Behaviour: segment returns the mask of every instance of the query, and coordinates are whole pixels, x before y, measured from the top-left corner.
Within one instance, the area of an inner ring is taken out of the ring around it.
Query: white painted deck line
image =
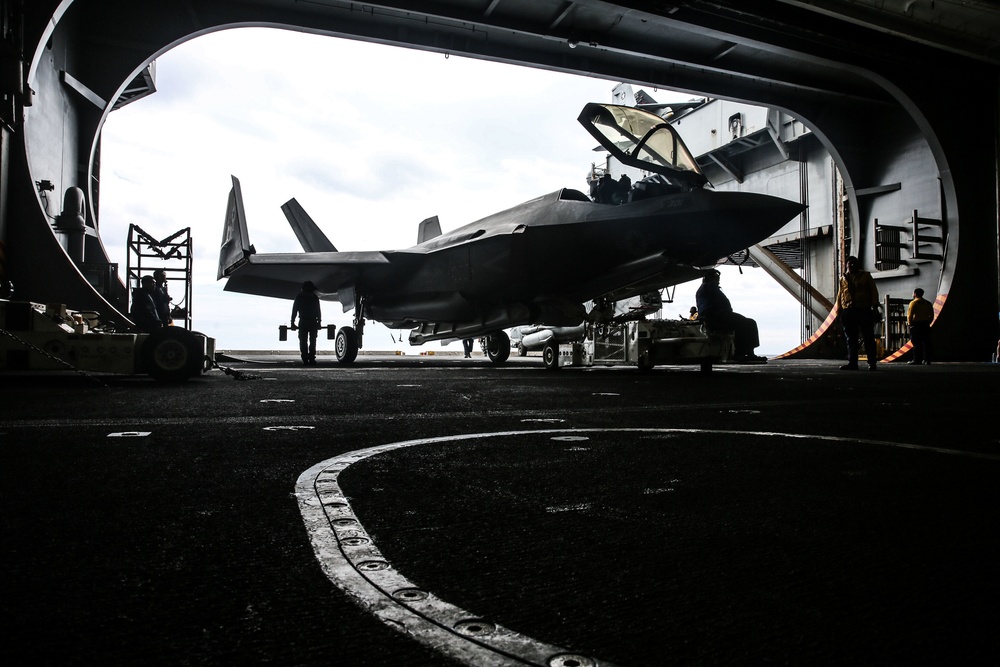
[[[614,433],[707,434],[785,438],[875,445],[1000,461],[1000,456],[893,442],[817,435],[735,430],[648,428],[594,428],[590,429],[549,429],[470,434],[402,441],[354,451],[320,462],[301,474],[296,483],[296,495],[305,526],[320,566],[332,582],[365,609],[393,628],[468,665],[488,667],[526,664],[548,667],[611,667],[610,663],[536,640],[474,615],[441,599],[407,579],[395,566],[384,558],[355,515],[338,482],[339,473],[356,462],[375,455],[401,448],[465,440],[551,434],[562,439],[577,438],[586,433]]]

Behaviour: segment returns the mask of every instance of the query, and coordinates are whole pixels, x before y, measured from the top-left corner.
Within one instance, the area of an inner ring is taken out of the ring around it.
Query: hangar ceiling
[[[995,66],[1000,65],[1000,10],[996,4],[965,0],[821,0],[813,3],[784,0],[684,0],[673,2],[658,0],[439,0],[417,3],[395,0],[361,3],[338,0],[217,0],[211,3],[188,1],[184,3],[187,26],[174,26],[188,34],[228,23],[296,25],[313,31],[567,71],[779,106],[793,106],[796,98],[854,100],[864,104],[886,99],[887,92],[866,71],[872,63],[904,69],[929,58],[931,51],[937,60],[955,56]],[[157,12],[137,13],[124,6],[117,13],[125,32],[108,30],[106,11],[86,13],[95,23],[85,32],[114,51],[162,51],[162,45],[144,43],[150,36],[147,20]],[[119,0],[105,0],[104,6],[133,4]]]

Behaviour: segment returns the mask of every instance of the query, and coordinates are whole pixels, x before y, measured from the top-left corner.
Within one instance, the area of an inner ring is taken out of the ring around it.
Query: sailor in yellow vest
[[[877,361],[877,350],[874,333],[874,323],[879,314],[879,296],[875,282],[870,273],[861,269],[858,257],[850,256],[846,260],[846,270],[841,278],[837,301],[838,309],[846,340],[848,355],[848,363],[840,367],[841,370],[858,370],[859,337],[863,340],[869,369],[875,371]]]
[[[931,347],[930,332],[930,326],[934,316],[934,312],[932,303],[923,298],[924,290],[916,287],[913,292],[913,300],[909,303],[907,311],[907,322],[909,329],[913,356],[908,364],[930,364],[930,351]]]

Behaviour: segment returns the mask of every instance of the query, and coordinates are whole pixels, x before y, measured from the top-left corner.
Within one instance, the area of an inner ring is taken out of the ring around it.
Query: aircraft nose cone
[[[780,211],[777,213],[787,221],[804,212],[808,207],[807,205],[789,200],[781,199]]]
[[[804,211],[808,207],[801,203],[768,195],[757,195],[756,205],[751,207],[752,215],[749,220],[758,230],[766,235],[772,234]]]
[[[740,231],[734,234],[742,237],[748,245],[756,244],[772,235],[805,210],[807,206],[801,203],[769,195],[739,193],[743,195],[736,209],[737,213],[736,218]]]
[[[702,232],[704,236],[703,241],[707,259],[712,260],[740,251],[766,240],[801,213],[807,207],[800,203],[769,195],[726,191],[722,192],[705,192],[703,196],[707,211],[711,211]]]

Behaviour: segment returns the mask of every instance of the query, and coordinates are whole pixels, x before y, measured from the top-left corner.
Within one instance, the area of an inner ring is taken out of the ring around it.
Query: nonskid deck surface
[[[341,665],[550,664],[796,663],[996,661],[998,646],[1000,524],[1000,443],[992,424],[1000,367],[988,364],[884,365],[876,372],[840,373],[839,362],[787,362],[721,367],[706,375],[694,367],[543,370],[540,358],[515,359],[500,369],[481,358],[363,356],[350,368],[330,360],[306,369],[279,355],[235,355],[223,364],[251,380],[216,371],[179,385],[108,375],[14,374],[3,377],[4,410],[0,422],[7,592],[1,603],[9,656],[43,662],[141,661],[155,663],[243,661]]]

